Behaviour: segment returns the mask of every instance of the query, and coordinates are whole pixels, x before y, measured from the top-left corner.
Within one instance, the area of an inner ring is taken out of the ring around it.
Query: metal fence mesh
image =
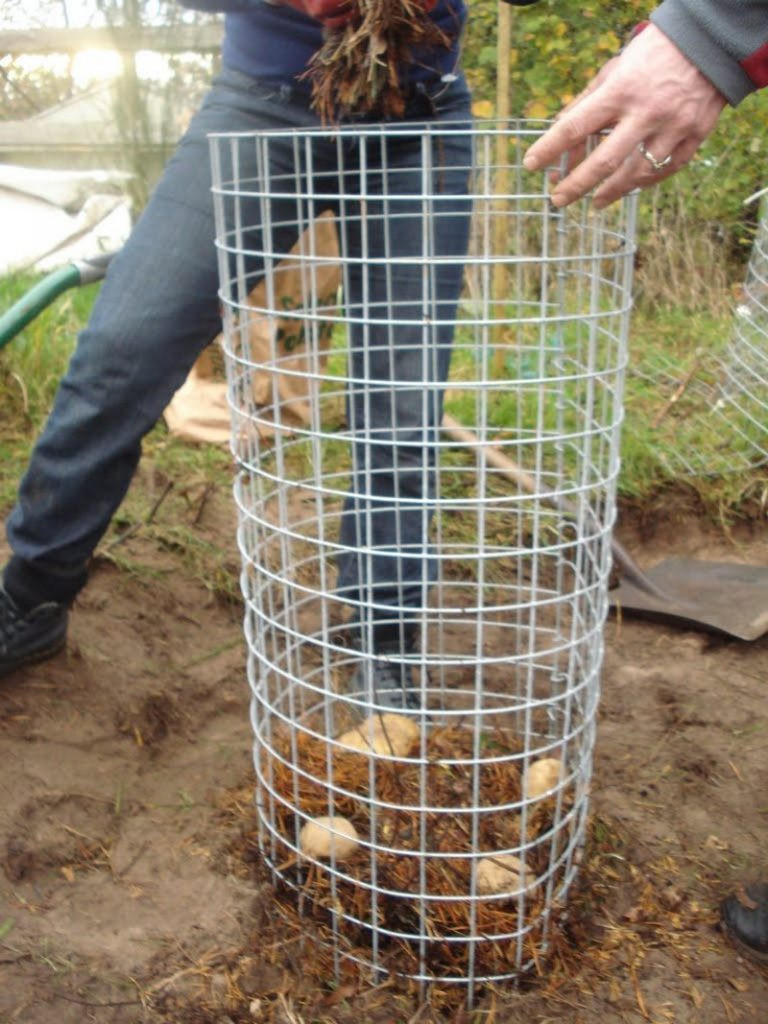
[[[212,148],[233,451],[239,468],[236,485],[261,850],[277,881],[325,936],[331,970],[347,957],[381,972],[466,985],[516,976],[545,957],[575,875],[584,838],[601,664],[633,257],[633,199],[600,213],[583,204],[558,212],[548,203],[546,177],[524,172],[521,157],[545,125],[518,121],[507,124],[435,124],[215,137]]]
[[[732,322],[720,346],[710,347],[692,345],[685,357],[656,354],[651,361],[639,355],[631,374],[651,384],[663,400],[657,418],[650,424],[656,433],[658,457],[671,476],[721,476],[758,467],[768,461],[768,201],[764,200],[746,273],[741,299],[734,306]]]

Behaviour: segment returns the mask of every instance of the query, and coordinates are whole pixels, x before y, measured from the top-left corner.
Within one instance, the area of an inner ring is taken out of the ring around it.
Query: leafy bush
[[[639,227],[642,263],[654,270],[653,279],[658,282],[685,275],[701,263],[700,252],[716,252],[724,263],[726,280],[739,280],[751,245],[757,213],[757,203],[744,207],[744,200],[768,183],[768,90],[747,98],[739,108],[725,110],[718,127],[686,169],[641,197]],[[551,117],[586,85],[602,64],[619,50],[633,28],[654,6],[647,0],[616,0],[608,5],[598,0],[542,0],[536,5],[515,10],[511,55],[512,112],[520,116]],[[493,0],[475,0],[471,6],[463,63],[473,89],[478,114],[492,115],[496,93],[498,3]],[[681,244],[675,249],[682,262],[676,270],[667,265],[674,256],[665,244],[657,258],[658,230],[674,235]],[[675,297],[685,304],[698,304],[708,283],[700,278],[690,296]],[[646,284],[646,299],[659,299]]]

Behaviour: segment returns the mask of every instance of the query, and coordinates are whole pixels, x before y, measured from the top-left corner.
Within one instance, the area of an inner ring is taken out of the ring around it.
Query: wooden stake
[[[513,11],[511,5],[501,0],[498,11],[497,46],[496,112],[500,130],[496,140],[496,168],[495,191],[498,198],[494,204],[493,241],[493,256],[498,259],[506,246],[506,215],[508,204],[504,197],[509,191],[508,142],[503,126],[509,121],[511,109],[510,96],[510,56],[513,26]],[[501,260],[493,265],[492,292],[495,315],[502,308],[507,296],[507,269],[505,264]],[[499,323],[494,329],[494,372],[497,377],[503,376],[505,365],[505,341],[503,335],[503,324]]]

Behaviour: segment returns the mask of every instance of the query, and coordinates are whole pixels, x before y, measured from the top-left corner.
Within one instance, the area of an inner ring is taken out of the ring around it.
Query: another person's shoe
[[[47,602],[27,610],[21,608],[0,584],[0,679],[23,666],[42,661],[56,654],[65,647],[68,620],[68,609],[66,605],[54,602]]]
[[[742,952],[761,963],[768,965],[768,883],[756,883],[743,886],[743,890],[729,897],[722,902],[720,907],[723,930]]]

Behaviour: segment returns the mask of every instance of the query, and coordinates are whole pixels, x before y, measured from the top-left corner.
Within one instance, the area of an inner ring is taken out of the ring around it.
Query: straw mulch
[[[349,859],[336,865],[342,877],[295,854],[296,818],[289,806],[276,805],[275,825],[278,835],[275,862],[287,884],[284,896],[290,914],[297,906],[322,926],[331,924],[331,911],[345,918],[338,923],[349,953],[362,962],[370,961],[371,923],[374,913],[379,930],[404,933],[415,938],[384,937],[387,968],[407,976],[420,971],[418,935],[428,935],[426,961],[435,976],[467,976],[469,945],[449,939],[483,936],[475,945],[473,974],[489,976],[515,972],[520,962],[517,940],[503,937],[522,934],[523,963],[537,967],[552,944],[557,908],[550,913],[545,945],[545,885],[535,883],[549,868],[555,844],[555,857],[570,838],[561,824],[559,837],[551,837],[556,811],[552,798],[529,805],[525,838],[521,834],[520,814],[492,809],[521,799],[521,775],[514,759],[487,762],[480,771],[476,836],[472,832],[472,816],[441,809],[473,806],[470,759],[474,756],[472,731],[454,727],[434,728],[428,736],[426,769],[417,760],[376,759],[375,792],[377,806],[375,842],[393,849],[376,851],[374,881],[370,850],[363,842],[373,835],[368,797],[371,790],[370,759],[365,753],[333,751],[333,784],[352,795],[335,795],[333,813],[351,821],[364,844]],[[329,815],[327,744],[303,734],[294,760],[303,775],[293,771],[287,749],[269,766],[275,792],[310,818]],[[535,844],[526,857],[526,897],[471,899],[473,858],[459,856],[478,850],[490,854],[516,847],[522,839]],[[493,734],[494,755],[519,752],[515,737],[501,729]],[[421,892],[433,898],[424,902],[408,894]],[[375,884],[377,897],[372,907],[370,884]],[[431,856],[419,855],[423,843]],[[434,810],[418,809],[427,801]]]
[[[590,822],[585,853],[576,884],[569,894],[567,911],[552,926],[547,960],[542,959],[514,985],[481,985],[476,988],[477,1012],[467,1011],[464,986],[430,985],[428,1000],[418,984],[397,977],[397,969],[409,961],[409,950],[395,947],[391,974],[377,984],[366,970],[350,959],[341,961],[339,978],[331,947],[334,938],[326,911],[312,899],[317,880],[307,879],[306,898],[297,900],[305,890],[276,885],[260,851],[251,785],[223,795],[222,826],[233,830],[226,869],[260,884],[259,897],[253,904],[253,944],[227,960],[231,991],[229,1006],[233,1021],[250,1020],[248,1005],[256,994],[264,1024],[313,1021],[341,1024],[389,1024],[394,1019],[422,1024],[532,1019],[605,1020],[600,1012],[630,1020],[652,1020],[642,977],[654,969],[661,950],[689,981],[694,1019],[713,970],[703,962],[718,952],[722,942],[714,930],[715,915],[711,890],[714,882],[704,865],[667,856],[645,861],[641,868],[632,863],[632,840],[618,820],[596,817]],[[722,1020],[734,1024],[741,1019],[731,997],[741,998],[738,992],[721,989]],[[361,942],[349,950],[370,958],[370,949]],[[201,963],[199,973],[205,977],[211,970]],[[245,1007],[246,1017],[235,1014],[238,1007]],[[189,1019],[179,1012],[173,1022]],[[702,874],[691,888],[690,878]]]

